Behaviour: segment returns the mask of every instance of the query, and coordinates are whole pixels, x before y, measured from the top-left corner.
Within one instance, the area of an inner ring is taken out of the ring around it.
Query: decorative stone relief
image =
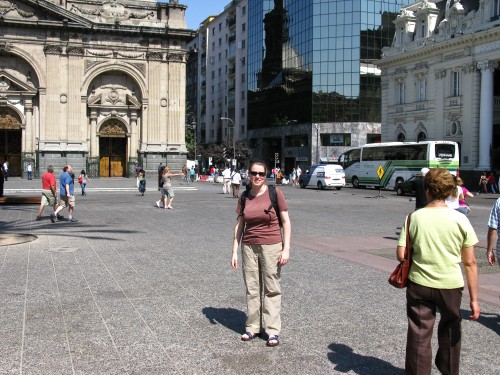
[[[435,78],[437,79],[441,79],[446,77],[446,69],[439,69],[435,71]]]
[[[113,51],[100,51],[102,50],[97,51],[91,50],[86,50],[87,54],[94,56],[103,57],[111,56],[113,55]]]
[[[166,98],[162,98],[160,101],[161,108],[162,107],[166,107],[168,103],[167,99]]]
[[[144,77],[145,74],[145,64],[141,63],[131,63],[132,67],[133,66],[141,72]]]
[[[184,62],[186,54],[182,53],[168,53],[166,56],[166,60],[169,62]]]
[[[147,52],[146,53],[146,58],[149,60],[163,60],[163,54],[159,52],[149,51]]]
[[[476,71],[477,70],[476,63],[466,63],[468,64],[463,64],[461,68],[462,72],[467,73],[471,73]]]
[[[496,62],[490,61],[482,61],[477,63],[477,68],[482,71],[485,70],[490,71],[494,71],[494,70],[498,64]]]
[[[108,94],[107,98],[103,100],[105,104],[120,105],[126,105],[126,103],[120,97],[119,93],[115,90],[111,90]]]
[[[109,120],[101,127],[100,131],[100,135],[126,135],[127,132],[124,126],[121,122],[122,121],[114,120]]]
[[[102,61],[86,60],[85,63],[85,71],[87,71],[95,65],[98,64],[102,63]]]
[[[63,47],[60,45],[45,45],[43,50],[46,55],[57,55],[62,54],[63,50]]]
[[[4,15],[12,11],[16,11],[19,15],[25,18],[30,18],[34,16],[34,12],[30,12],[24,11],[18,8],[17,5],[12,2],[8,0],[0,0],[0,15]]]
[[[144,57],[144,53],[134,54],[130,54],[119,52],[117,52],[117,55],[121,57],[133,59],[142,58]]]
[[[116,0],[111,0],[107,2],[104,2],[100,8],[87,8],[79,6],[73,4],[70,11],[75,13],[79,13],[90,16],[98,17],[107,21],[108,22],[118,22],[125,21],[131,19],[143,19],[147,18],[149,19],[155,16],[154,11],[140,13],[127,10],[125,6]]]
[[[85,49],[82,47],[72,46],[68,46],[66,49],[66,53],[69,55],[74,55],[83,56],[85,53]]]
[[[67,103],[67,94],[61,94],[60,97],[60,102],[63,104]]]
[[[446,135],[449,136],[460,136],[462,135],[461,122],[461,113],[457,112],[450,112],[447,114],[447,118]]]
[[[8,81],[3,77],[1,78],[0,79],[0,91],[8,91],[10,87],[10,85]]]
[[[4,41],[0,42],[0,51],[9,51],[13,48],[13,44],[12,43],[2,42]]]

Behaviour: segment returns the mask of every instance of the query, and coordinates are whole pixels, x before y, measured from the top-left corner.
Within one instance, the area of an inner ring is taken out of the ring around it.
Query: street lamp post
[[[234,163],[236,163],[235,158],[235,141],[234,137],[235,125],[234,121],[230,118],[226,117],[222,117],[219,119],[223,120],[227,120],[231,122],[233,131],[232,132],[232,139],[233,153],[233,157]],[[236,165],[233,166],[236,168]]]
[[[194,142],[194,152],[195,170],[197,167],[197,135],[196,130],[197,124],[195,120],[193,120],[191,124],[193,130]]]
[[[39,153],[39,148],[40,140],[37,136],[35,139],[37,143],[36,158],[36,165],[37,179],[40,175],[40,170]]]

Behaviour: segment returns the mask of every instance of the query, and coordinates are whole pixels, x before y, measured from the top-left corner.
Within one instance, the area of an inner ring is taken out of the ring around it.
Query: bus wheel
[[[323,190],[324,188],[324,187],[320,181],[318,181],[317,186],[318,190]]]
[[[357,177],[353,177],[352,180],[352,184],[354,188],[358,189],[360,188],[359,181]]]
[[[398,185],[403,182],[404,182],[403,178],[399,177],[398,177],[395,182],[395,190],[396,190]]]

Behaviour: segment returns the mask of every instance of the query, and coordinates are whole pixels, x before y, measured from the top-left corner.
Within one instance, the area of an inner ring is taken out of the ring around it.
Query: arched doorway
[[[101,127],[99,134],[99,146],[100,176],[102,177],[123,177],[126,175],[127,145],[127,131],[125,125],[119,120],[112,119],[105,122]]]
[[[13,110],[7,107],[2,107],[0,110],[0,159],[2,163],[7,160],[9,167],[9,172],[10,176],[21,176],[22,171],[21,166],[22,138],[22,133],[21,126],[22,122],[18,114]]]

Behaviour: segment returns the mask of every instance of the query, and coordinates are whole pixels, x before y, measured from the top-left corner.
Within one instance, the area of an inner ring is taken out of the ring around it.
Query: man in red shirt
[[[49,165],[47,168],[47,172],[42,176],[42,193],[41,202],[36,220],[41,220],[43,210],[46,205],[52,206],[55,212],[57,205],[56,182],[53,172],[54,172],[53,166]],[[63,217],[58,217],[59,220]]]

